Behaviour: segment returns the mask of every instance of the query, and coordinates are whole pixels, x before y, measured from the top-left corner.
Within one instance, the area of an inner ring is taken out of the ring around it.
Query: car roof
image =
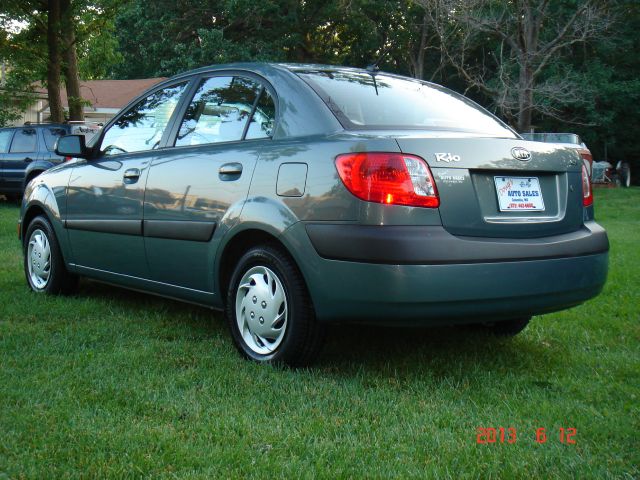
[[[71,126],[70,124],[62,123],[26,123],[22,125],[13,125],[2,127],[6,129],[10,128],[14,129],[27,128],[43,128],[47,127],[64,128],[70,128]]]
[[[243,70],[253,72],[267,76],[275,70],[294,72],[310,70],[322,70],[351,72],[372,73],[365,69],[345,66],[321,64],[291,63],[261,62],[235,62],[237,63],[215,64],[203,67],[178,74],[168,80],[174,80],[186,76],[220,70]]]

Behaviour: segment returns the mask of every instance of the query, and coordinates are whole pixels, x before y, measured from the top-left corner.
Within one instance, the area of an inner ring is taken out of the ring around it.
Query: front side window
[[[0,130],[0,153],[7,153],[9,148],[10,143],[13,135],[13,130]]]
[[[261,89],[260,84],[253,80],[241,77],[222,76],[203,79],[186,112],[175,142],[175,146],[184,146],[243,140],[246,127]]]
[[[496,118],[465,97],[443,87],[415,80],[377,73],[313,70],[298,73],[323,99],[346,129],[411,129],[457,131],[511,138],[515,138],[515,134]]]
[[[159,147],[164,132],[186,86],[187,81],[170,87],[166,87],[158,90],[139,102],[119,118],[106,132],[102,141],[101,149],[105,155],[110,155],[151,150]]]
[[[35,129],[31,128],[25,128],[23,129],[18,129],[15,134],[12,144],[11,143],[10,153],[20,153],[37,152],[37,133]]]

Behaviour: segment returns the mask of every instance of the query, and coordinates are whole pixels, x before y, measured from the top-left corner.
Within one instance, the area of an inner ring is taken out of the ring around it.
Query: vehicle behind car
[[[629,163],[624,161],[615,162],[615,166],[607,161],[594,161],[592,154],[584,142],[577,134],[569,133],[522,133],[522,137],[528,140],[550,143],[565,145],[571,148],[575,148],[584,160],[589,172],[590,177],[593,184],[611,187],[619,186],[627,188],[631,186],[631,169]]]
[[[588,169],[589,176],[591,177],[593,170],[593,156],[591,152],[579,135],[572,133],[559,133],[542,132],[538,133],[522,133],[521,135],[524,139],[539,142],[552,143],[562,145],[574,149],[579,153]]]
[[[99,131],[99,126],[82,122],[56,124],[52,123],[44,124],[27,123],[22,126],[14,127],[0,128],[0,193],[13,200],[21,197],[27,183],[49,168],[64,161],[64,157],[56,155],[54,151],[56,142],[59,137],[70,134],[83,134],[90,138]]]

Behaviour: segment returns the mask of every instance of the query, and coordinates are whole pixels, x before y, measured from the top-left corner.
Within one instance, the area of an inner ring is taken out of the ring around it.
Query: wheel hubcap
[[[236,295],[236,319],[240,333],[245,343],[253,352],[264,355],[272,353],[282,343],[287,326],[288,309],[284,288],[278,276],[269,268],[262,266],[255,266],[248,270],[241,279]]]
[[[29,238],[27,254],[28,273],[33,285],[36,289],[41,289],[45,288],[49,280],[51,269],[51,253],[49,240],[44,232],[39,229],[35,229]]]

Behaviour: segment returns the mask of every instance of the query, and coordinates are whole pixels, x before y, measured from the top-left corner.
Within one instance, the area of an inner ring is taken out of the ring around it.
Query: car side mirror
[[[87,158],[91,151],[86,147],[84,135],[66,135],[60,137],[57,141],[55,148],[55,153],[60,156],[83,158]]]

